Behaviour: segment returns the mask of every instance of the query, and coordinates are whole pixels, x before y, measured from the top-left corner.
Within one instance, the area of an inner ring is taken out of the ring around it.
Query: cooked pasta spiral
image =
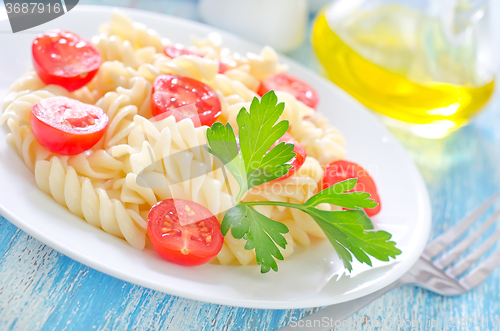
[[[158,54],[152,64],[157,68],[161,74],[172,74],[187,77],[206,82],[213,80],[218,71],[219,63],[215,60],[193,55],[183,55],[172,59],[162,54]]]
[[[87,152],[72,156],[67,158],[66,163],[74,168],[79,175],[87,177],[93,180],[96,179],[113,179],[120,175],[120,174],[123,169],[123,162],[120,161],[114,158],[104,150],[99,149],[95,151],[91,150]]]
[[[291,134],[299,143],[303,145],[309,155],[315,158],[323,165],[327,164],[345,157],[345,141],[340,131],[333,126],[329,124],[327,119],[322,115],[316,112],[314,115],[303,120],[300,125],[291,126]]]
[[[168,40],[164,39],[155,30],[148,28],[143,24],[131,21],[129,18],[117,11],[115,11],[109,24],[101,25],[100,32],[110,36],[114,35],[117,36],[123,40],[128,40],[135,49],[138,49],[151,46],[155,48],[157,52],[163,52],[164,45],[168,44]]]
[[[101,99],[97,101],[96,105],[102,109],[107,113],[109,120],[108,128],[103,141],[104,147],[107,149],[115,145],[121,144],[135,126],[133,119],[135,115],[140,114],[144,116],[151,117],[151,103],[150,98],[151,84],[144,78],[139,76],[133,77],[122,86],[119,86],[115,91],[106,93]]]
[[[101,96],[108,92],[115,91],[119,87],[129,87],[129,81],[134,77],[140,76],[138,72],[132,68],[125,66],[122,62],[116,61],[107,61],[102,63],[100,68],[96,76],[90,84],[94,84],[96,89]]]
[[[124,95],[128,96],[130,100],[130,104],[136,106],[138,109],[138,114],[144,117],[148,118],[152,117],[151,108],[151,92],[152,84],[143,77],[134,77],[129,80],[128,87],[119,86],[116,90],[117,95]]]
[[[146,221],[136,212],[128,208],[118,199],[110,198],[103,185],[98,183],[92,183],[88,178],[78,176],[74,168],[70,166],[64,167],[62,161],[54,155],[49,162],[44,160],[37,162],[34,173],[36,182],[39,188],[46,193],[50,195],[60,204],[66,207],[74,214],[83,218],[89,223],[113,235],[124,239],[133,247],[139,249],[143,249],[145,245],[146,231]]]
[[[56,96],[64,95],[64,89],[60,88],[59,93],[54,93],[46,89],[30,92],[19,94],[15,94],[15,98],[13,97],[5,102],[6,107],[0,119],[0,126],[6,122],[11,119],[18,123],[18,126],[29,125],[30,119],[30,114],[32,106],[43,99],[45,99]]]
[[[280,64],[278,56],[276,52],[270,46],[265,46],[262,50],[260,54],[256,54],[250,53],[247,54],[247,60],[242,62],[248,62],[250,68],[250,72],[256,79],[263,80],[269,77],[284,71],[287,69],[287,65]]]
[[[205,135],[206,127],[195,128],[193,122],[187,119],[176,123],[174,117],[169,117],[154,124],[140,116],[135,116],[134,121],[135,126],[128,136],[125,144],[116,146],[110,149],[110,153],[116,157],[128,156],[128,171],[127,180],[121,185],[129,191],[135,191],[137,196],[142,196],[142,203],[155,204],[156,200],[152,198],[152,193],[161,200],[169,198],[189,199],[206,206],[215,216],[232,207],[234,203],[232,196],[225,192],[223,181],[214,169],[212,156],[202,147],[207,144]],[[140,182],[145,183],[140,190],[136,184]],[[148,178],[153,180],[148,184]]]
[[[41,160],[45,160],[52,154],[38,143],[29,127],[25,125],[21,125],[16,121],[8,118],[7,123],[10,132],[7,137],[7,141],[13,145],[21,158],[28,168],[33,172],[36,163]]]
[[[232,101],[228,100],[228,104],[232,104],[240,102],[250,102],[257,94],[240,81],[231,79],[227,75],[217,74],[214,78],[213,87],[216,91],[220,91],[225,97],[230,97]]]
[[[318,238],[325,239],[326,237],[324,233],[312,217],[307,214],[295,209],[288,209],[279,213],[278,209],[273,211],[272,218],[283,222],[289,228],[289,233],[296,243],[306,247],[311,245],[311,238],[308,236],[313,236]],[[317,208],[328,211],[341,210],[340,207],[327,204],[319,204]]]
[[[260,81],[250,74],[251,69],[249,65],[245,65],[232,69],[227,70],[224,74],[225,76],[233,81],[241,82],[245,86],[249,89],[255,92],[259,89]]]
[[[92,39],[92,42],[100,52],[103,61],[120,61],[126,66],[136,69],[141,65],[145,63],[152,63],[156,53],[156,48],[152,46],[145,47],[135,50],[132,44],[127,40],[123,40],[119,37],[114,35],[109,36],[103,33]]]
[[[27,93],[38,90],[42,89],[46,85],[33,70],[27,72],[13,83],[8,90],[9,94],[4,101],[4,105],[3,109],[6,109],[9,101],[14,101],[11,99],[15,99],[16,92],[23,92]]]
[[[5,98],[3,104],[3,110],[7,109],[10,104],[21,96],[43,89],[59,96],[67,96],[85,103],[93,104],[97,99],[97,93],[91,90],[86,86],[80,89],[70,93],[66,90],[56,85],[46,85],[33,70],[29,70],[12,84],[8,91],[8,94]]]
[[[219,57],[222,51],[228,53],[231,51],[228,49],[222,50],[222,43],[223,43],[221,35],[217,33],[213,32],[214,33],[209,33],[206,37],[202,38],[203,37],[193,36],[191,38],[192,43],[199,53],[207,54],[212,55]]]
[[[278,54],[271,47],[266,46],[261,50],[260,54],[248,53],[244,56],[238,53],[234,53],[226,48],[222,48],[222,38],[217,33],[212,33],[206,38],[192,38],[193,44],[198,47],[198,52],[200,53],[207,54],[206,57],[213,57],[218,56],[219,60],[229,66],[229,69],[237,69],[250,74],[255,79],[259,81],[263,80],[269,77],[287,70],[287,65],[280,64]],[[248,85],[247,86],[251,88],[251,82],[249,77],[246,77]]]

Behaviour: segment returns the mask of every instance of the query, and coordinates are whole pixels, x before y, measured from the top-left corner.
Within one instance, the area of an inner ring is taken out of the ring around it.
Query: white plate
[[[154,251],[137,251],[124,242],[82,221],[37,188],[32,174],[24,165],[12,147],[5,142],[6,130],[0,128],[0,213],[11,222],[34,237],[73,259],[114,277],[160,291],[192,299],[233,306],[279,309],[314,307],[344,302],[369,294],[393,282],[407,271],[419,257],[427,241],[431,220],[430,204],[425,185],[416,167],[397,140],[367,111],[345,93],[329,82],[282,56],[281,60],[290,65],[290,72],[308,82],[317,89],[321,98],[319,108],[344,134],[347,142],[348,158],[361,164],[372,174],[378,186],[383,205],[382,211],[374,220],[379,228],[390,231],[403,253],[395,261],[388,263],[376,263],[374,269],[360,264],[354,264],[355,272],[350,276],[334,277],[342,267],[331,246],[326,240],[306,250],[299,250],[289,259],[279,263],[279,271],[261,275],[257,266],[223,266],[211,264],[193,268],[189,268],[171,264],[160,259]],[[5,46],[0,53],[0,95],[2,100],[9,85],[31,67],[31,43],[36,34],[47,29],[59,28],[69,30],[88,38],[96,34],[98,25],[111,19],[111,8],[94,6],[77,6],[75,9],[55,20],[26,32],[16,34],[0,33],[1,45]],[[189,43],[191,35],[204,36],[215,29],[204,25],[176,18],[135,10],[123,10],[133,19],[146,24],[174,42]],[[258,52],[261,48],[221,31],[225,45],[238,52]],[[0,31],[11,30],[7,21],[0,21]]]

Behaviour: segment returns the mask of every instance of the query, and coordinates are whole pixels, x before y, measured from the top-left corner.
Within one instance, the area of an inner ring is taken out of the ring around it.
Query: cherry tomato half
[[[152,112],[154,117],[162,114],[166,117],[172,115],[179,121],[185,118],[192,118],[196,126],[205,125],[209,126],[215,122],[221,113],[221,103],[215,91],[207,85],[199,81],[184,76],[170,75],[161,75],[156,78],[153,84],[152,93]],[[193,103],[196,107],[184,107]]]
[[[272,90],[278,91],[282,91],[287,92],[291,94],[298,100],[302,102],[308,106],[312,108],[316,108],[319,100],[319,96],[313,87],[301,80],[289,74],[285,73],[281,73],[270,77],[262,81],[257,93],[261,96],[268,92]]]
[[[153,206],[149,213],[148,220],[148,233],[151,243],[158,254],[168,261],[178,264],[188,266],[194,266],[203,264],[208,262],[216,256],[222,248],[224,239],[221,232],[219,223],[215,216],[205,207],[195,202],[186,200],[176,199],[164,200]]]
[[[169,45],[164,48],[164,52],[168,57],[172,58],[176,58],[183,55],[191,55],[200,57],[204,57],[204,55],[196,52],[194,52],[184,48],[180,48],[170,45]],[[223,73],[228,70],[228,66],[224,63],[220,61],[219,62],[219,68],[218,73]]]
[[[375,207],[370,209],[364,209],[368,216],[373,216],[380,212],[381,204],[375,183],[369,174],[359,165],[353,162],[342,160],[330,163],[326,168],[322,188],[324,189],[344,180],[352,178],[358,178],[357,182],[354,188],[351,192],[365,192],[370,194],[370,198],[379,204]]]
[[[290,143],[294,144],[293,152],[297,155],[286,164],[291,164],[292,168],[283,176],[273,181],[279,181],[287,178],[291,176],[301,168],[305,161],[307,153],[304,147],[298,142],[287,132],[273,145],[273,147],[281,142]]]
[[[102,59],[100,53],[90,42],[71,32],[60,30],[51,30],[36,37],[32,45],[32,52],[34,68],[42,81],[47,84],[54,84],[59,85],[71,92],[85,86],[96,74],[101,64]]]
[[[33,133],[38,142],[47,149],[54,153],[66,155],[75,155],[87,150],[94,146],[103,137],[108,121],[108,117],[101,108],[91,105],[82,103],[76,100],[64,97],[51,97],[53,98],[43,99],[32,106],[31,111],[30,120]]]

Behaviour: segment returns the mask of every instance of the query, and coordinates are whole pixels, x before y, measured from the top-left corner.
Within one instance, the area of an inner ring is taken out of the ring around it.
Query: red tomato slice
[[[275,143],[272,147],[282,142],[294,144],[293,152],[297,155],[286,164],[291,164],[292,168],[283,176],[273,181],[279,181],[287,178],[291,176],[295,173],[301,168],[305,161],[307,153],[304,147],[298,142],[287,132]]]
[[[102,59],[98,50],[86,40],[73,33],[61,30],[51,30],[36,37],[32,45],[33,64],[38,75],[44,83],[60,85],[71,92],[85,86],[96,74],[101,64]]]
[[[362,167],[355,163],[348,161],[343,160],[339,161],[335,161],[326,166],[322,187],[324,189],[344,180],[352,178],[358,178],[356,185],[351,192],[365,192],[371,194],[370,198],[374,200],[378,205],[377,207],[365,210],[368,216],[373,216],[380,212],[381,204],[375,183],[369,174]]]
[[[291,94],[298,100],[302,102],[308,106],[312,108],[316,108],[319,100],[319,96],[313,87],[301,80],[289,74],[285,73],[281,73],[266,79],[262,81],[257,93],[261,96],[272,90],[278,91],[282,91],[287,92]]]
[[[204,55],[199,53],[188,50],[189,49],[180,48],[170,45],[169,45],[164,48],[164,52],[168,57],[172,58],[176,58],[183,55],[192,55],[200,57],[204,57]],[[223,73],[228,70],[228,66],[224,63],[220,61],[219,62],[219,68],[218,73]]]
[[[154,80],[152,91],[152,111],[154,117],[165,113],[164,117],[172,115],[179,121],[186,117],[193,118],[200,117],[192,121],[198,126],[203,125],[209,126],[215,122],[221,113],[221,103],[215,91],[205,84],[199,81],[190,78],[173,75],[160,75]],[[196,107],[196,112],[192,111],[188,108],[183,108],[183,111],[175,111],[176,108],[183,107],[193,103]],[[177,115],[183,112],[182,116]]]
[[[75,155],[87,150],[94,146],[103,137],[108,121],[108,117],[101,108],[95,106],[82,103],[76,100],[64,97],[51,97],[53,98],[44,99],[34,104],[31,110],[30,120],[33,133],[38,142],[47,149],[54,153],[66,155]]]
[[[148,218],[148,235],[153,246],[160,256],[169,261],[178,264],[188,266],[194,266],[203,264],[208,262],[216,256],[222,248],[224,239],[221,232],[219,223],[215,216],[205,207],[195,202],[186,200],[176,199],[168,199],[160,202],[151,208]]]

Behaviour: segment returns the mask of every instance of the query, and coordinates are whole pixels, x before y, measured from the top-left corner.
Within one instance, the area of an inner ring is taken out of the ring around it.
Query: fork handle
[[[332,305],[313,313],[298,321],[293,321],[288,325],[276,331],[325,331],[333,329],[335,325],[340,326],[339,321],[341,322],[387,292],[404,284],[404,281],[398,280],[384,288],[369,295],[350,301],[343,303]]]

